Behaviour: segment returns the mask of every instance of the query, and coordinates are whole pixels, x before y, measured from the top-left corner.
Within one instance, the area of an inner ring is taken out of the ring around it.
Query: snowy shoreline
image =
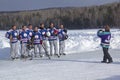
[[[96,34],[98,30],[99,29],[89,29],[85,30],[68,30],[68,33],[69,37],[67,41],[66,39],[66,46],[65,50],[67,54],[75,53],[80,52],[85,52],[99,50],[101,49],[100,42],[100,38],[98,38]],[[118,29],[111,29],[112,36],[110,48],[113,49],[120,49],[120,30]],[[5,38],[5,32],[7,31],[0,31],[0,38],[1,36],[0,41],[0,48],[8,48],[10,47],[9,42],[9,40]]]

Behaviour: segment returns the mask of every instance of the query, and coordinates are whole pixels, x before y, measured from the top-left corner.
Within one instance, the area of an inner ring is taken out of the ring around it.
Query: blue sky
[[[119,1],[120,0],[0,0],[0,11],[12,11],[27,10],[41,9],[45,8],[58,7],[68,7],[72,6],[73,8],[73,6],[78,7],[84,6],[99,5],[103,4],[108,3]]]

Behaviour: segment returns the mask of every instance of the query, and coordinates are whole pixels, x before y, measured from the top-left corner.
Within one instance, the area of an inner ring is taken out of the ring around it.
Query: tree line
[[[56,25],[63,24],[64,24],[66,28],[71,29],[85,29],[98,28],[100,26],[104,26],[102,25],[108,24],[112,27],[119,28],[120,24],[120,3],[113,3],[111,4],[102,5],[98,6],[84,7],[72,7],[54,8],[43,9],[37,10],[26,11],[22,11],[4,12],[0,12],[0,29],[5,29],[3,30],[9,29],[11,25],[15,24],[16,25],[20,28],[23,25],[31,24],[35,25],[39,25],[42,22],[44,22],[47,28],[50,22],[54,22]]]

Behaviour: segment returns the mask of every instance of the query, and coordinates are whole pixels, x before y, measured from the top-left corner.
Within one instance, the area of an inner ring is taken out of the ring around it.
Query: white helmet
[[[47,37],[50,37],[51,36],[50,32],[46,32]]]

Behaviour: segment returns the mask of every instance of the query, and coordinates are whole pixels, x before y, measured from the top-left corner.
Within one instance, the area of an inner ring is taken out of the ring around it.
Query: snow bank
[[[0,31],[0,49],[3,48],[5,48],[10,47],[9,42],[9,40],[5,38],[5,35],[6,31]]]
[[[97,34],[97,29],[94,29],[90,30],[70,30],[68,31],[69,37],[68,41],[67,39],[66,42],[66,53],[75,53],[89,51],[93,51],[101,49],[100,44],[99,46],[100,42],[100,39],[97,37],[96,32]],[[111,44],[110,48],[113,49],[119,49],[120,47],[120,31],[117,29],[113,29],[111,30],[112,34]],[[1,36],[0,41],[0,48],[5,48],[9,47],[8,48],[10,47],[9,42],[10,41],[3,36],[5,36],[5,32],[7,31],[0,31],[0,38]]]
[[[97,29],[93,29],[91,30],[71,30],[67,33],[69,34],[69,38],[70,39],[66,40],[66,52],[71,53],[75,53],[89,51],[93,51],[101,49],[100,42],[100,38],[96,36],[98,35],[96,34],[98,30]],[[112,29],[111,31],[112,35],[111,44],[110,48],[113,49],[119,49],[120,47],[120,31],[117,29]]]

